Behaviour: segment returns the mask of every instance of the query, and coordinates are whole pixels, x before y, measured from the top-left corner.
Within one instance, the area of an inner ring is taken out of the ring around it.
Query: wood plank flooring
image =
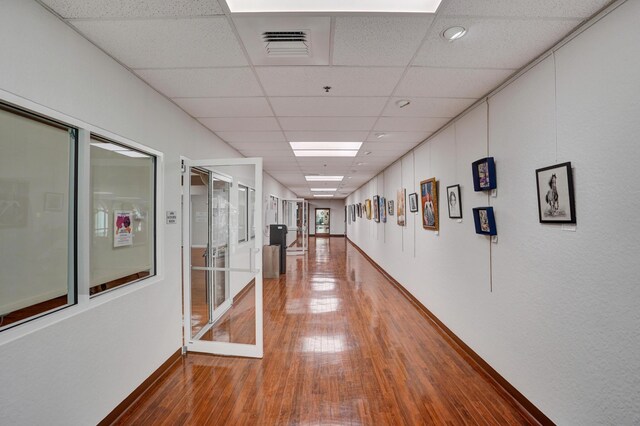
[[[311,238],[308,256],[288,256],[287,273],[278,280],[265,280],[264,293],[265,354],[262,360],[232,358],[190,354],[177,363],[122,415],[117,425],[326,425],[508,425],[529,424],[524,416],[454,349],[429,321],[359,253],[342,238],[318,239]]]

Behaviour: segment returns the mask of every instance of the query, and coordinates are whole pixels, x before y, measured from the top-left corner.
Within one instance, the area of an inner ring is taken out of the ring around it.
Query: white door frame
[[[305,254],[308,250],[308,237],[309,233],[308,218],[304,217],[307,215],[308,207],[308,203],[305,199],[299,198],[287,198],[281,200],[282,206],[286,202],[291,202],[298,203],[302,203],[302,212],[298,212],[302,220],[302,247],[287,247],[286,251],[287,255],[301,255]],[[283,218],[284,216],[284,210],[283,212]],[[286,224],[287,226],[290,224]]]

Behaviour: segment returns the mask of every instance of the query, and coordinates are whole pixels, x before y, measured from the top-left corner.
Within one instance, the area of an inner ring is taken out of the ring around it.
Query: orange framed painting
[[[420,189],[422,212],[422,221],[424,229],[439,231],[438,199],[437,188],[437,182],[435,178],[424,180],[420,183]]]

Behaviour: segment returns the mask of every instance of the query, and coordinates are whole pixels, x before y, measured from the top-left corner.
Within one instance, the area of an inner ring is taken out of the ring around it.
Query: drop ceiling
[[[311,187],[339,187],[335,198],[343,198],[435,132],[446,123],[574,29],[611,0],[443,0],[435,14],[349,13],[310,13],[231,14],[225,0],[39,0],[73,27],[244,155],[263,157],[266,172],[302,197],[312,197]],[[309,39],[309,56],[281,59],[265,56],[261,31],[304,31]],[[355,158],[296,158],[290,146],[288,142],[365,142]],[[450,43],[439,35],[450,26],[463,26],[469,31],[464,38]],[[306,182],[305,175],[345,175],[343,182]],[[409,105],[400,109],[396,101],[411,100]]]

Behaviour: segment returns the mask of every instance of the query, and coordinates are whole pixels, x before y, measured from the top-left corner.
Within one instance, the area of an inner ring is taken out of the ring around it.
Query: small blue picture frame
[[[473,214],[475,225],[476,233],[483,235],[491,235],[489,236],[497,235],[497,229],[496,225],[494,212],[493,207],[479,207],[477,208],[473,208]]]
[[[478,192],[496,189],[497,185],[495,162],[493,157],[486,157],[472,163],[472,171],[473,175],[474,191]]]

